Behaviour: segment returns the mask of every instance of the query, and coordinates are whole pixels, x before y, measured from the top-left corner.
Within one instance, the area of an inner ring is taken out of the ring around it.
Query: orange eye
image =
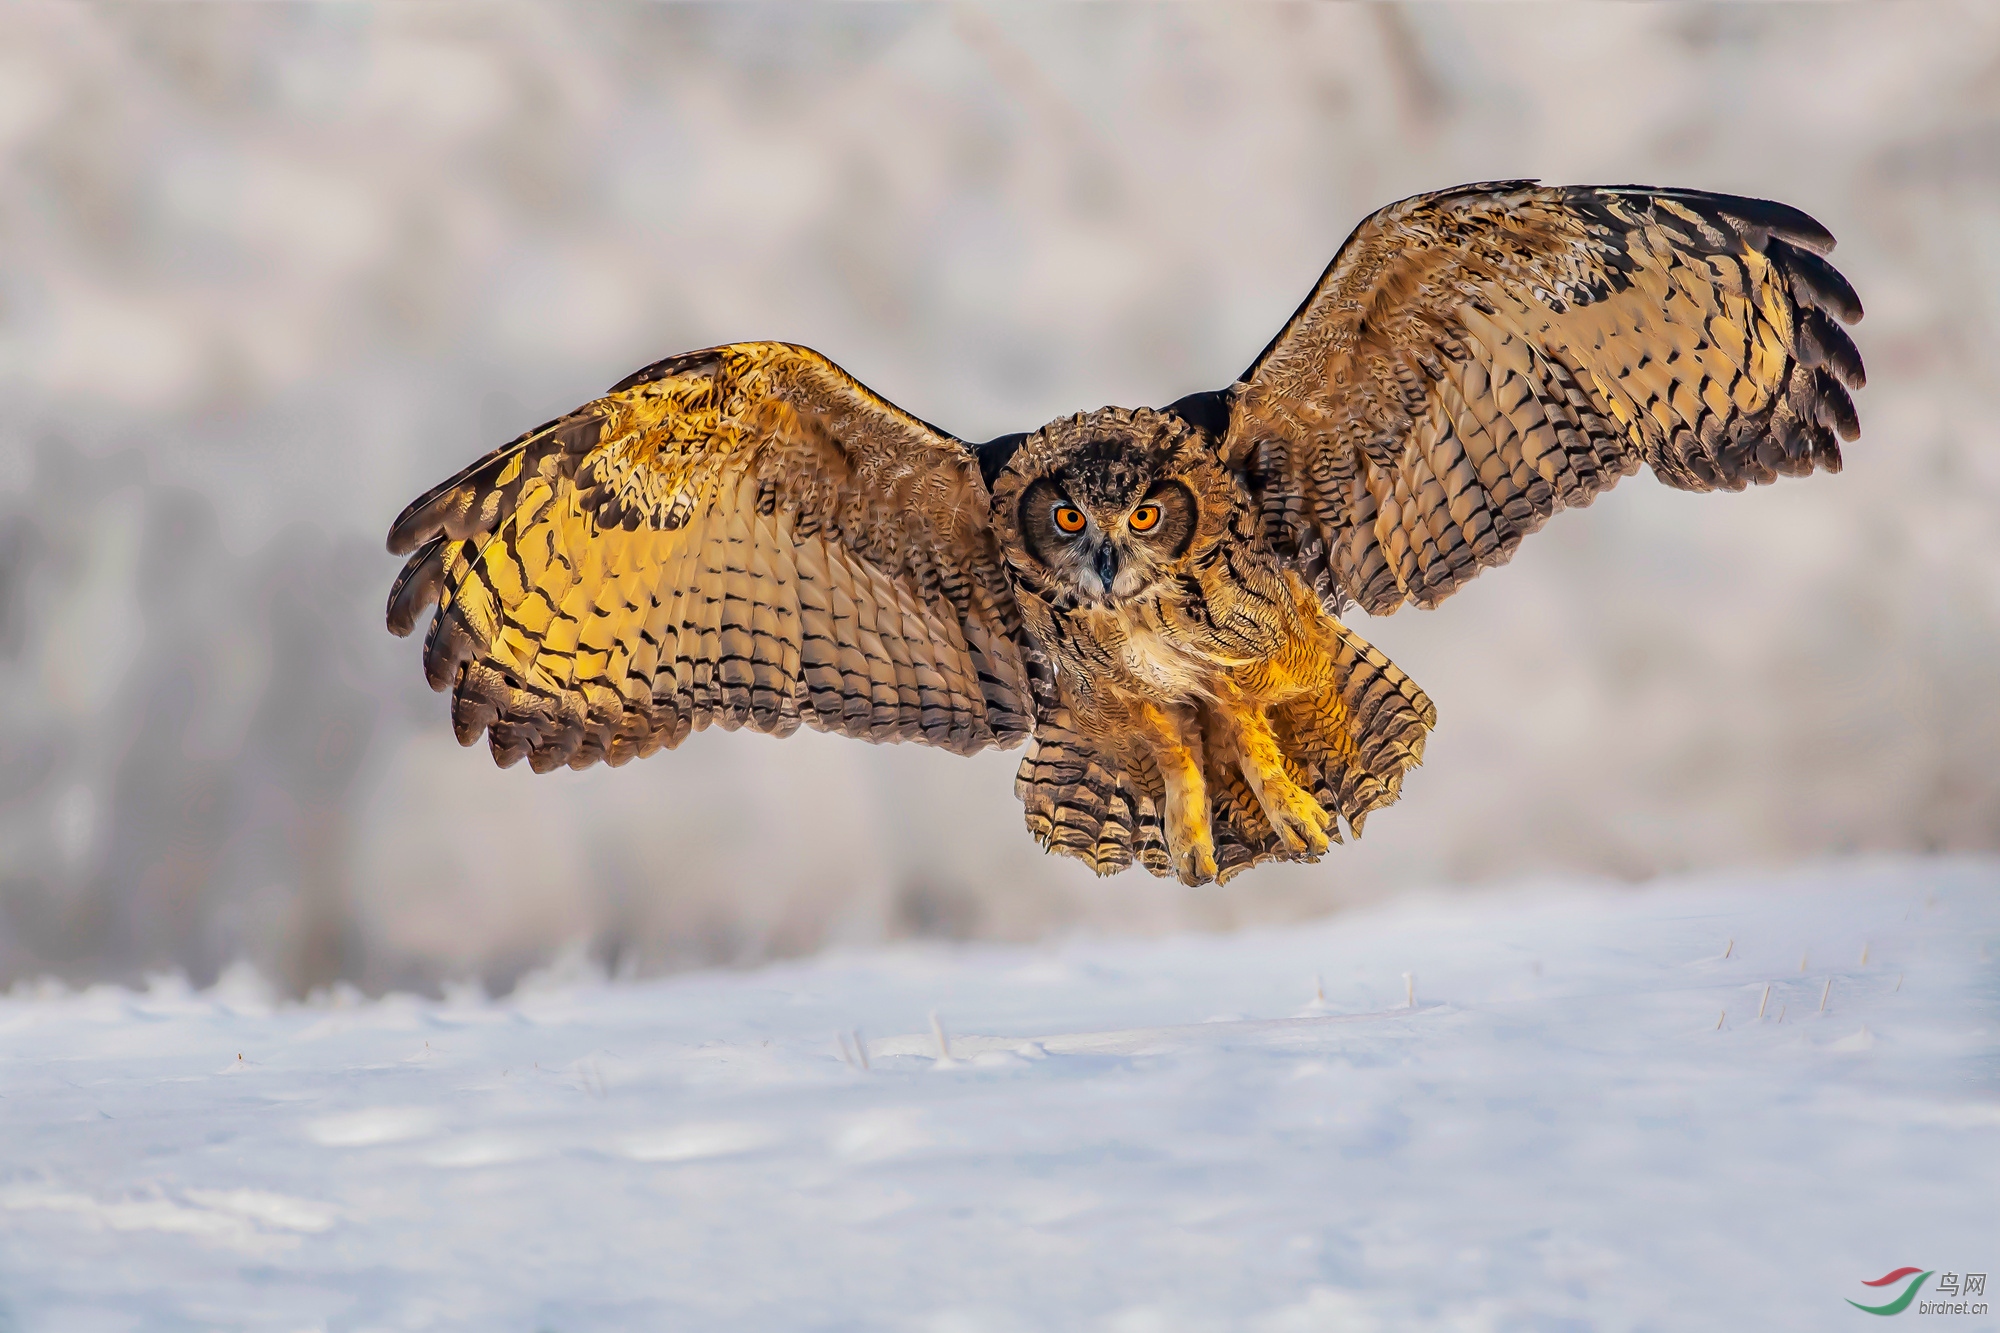
[[[1086,524],[1085,516],[1076,508],[1064,505],[1056,507],[1053,515],[1055,524],[1060,531],[1066,534],[1074,534],[1082,531]]]
[[[1147,504],[1136,508],[1130,516],[1129,524],[1133,531],[1143,533],[1157,527],[1162,512],[1157,504]]]

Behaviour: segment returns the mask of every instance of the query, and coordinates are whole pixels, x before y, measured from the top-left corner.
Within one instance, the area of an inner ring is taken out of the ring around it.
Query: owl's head
[[[1028,587],[1085,605],[1106,605],[1140,596],[1161,580],[1175,575],[1215,543],[1228,526],[1233,488],[1209,439],[1176,415],[1146,410],[1107,408],[1059,420],[1026,437],[994,482],[992,520],[1007,559]]]

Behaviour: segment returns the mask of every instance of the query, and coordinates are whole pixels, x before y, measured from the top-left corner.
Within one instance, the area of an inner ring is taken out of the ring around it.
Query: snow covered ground
[[[1828,1329],[1871,1324],[1844,1302],[1881,1299],[1861,1282],[1903,1265],[1964,1273],[2000,1270],[2000,864],[1908,861],[1627,889],[1573,886],[1421,898],[1288,930],[1021,949],[912,947],[638,984],[551,973],[500,1002],[472,995],[273,1005],[247,973],[210,990],[19,991],[0,1002],[0,1330],[834,1330]],[[953,1057],[938,1059],[937,1011]],[[1932,1323],[1991,1329],[1972,1315]]]

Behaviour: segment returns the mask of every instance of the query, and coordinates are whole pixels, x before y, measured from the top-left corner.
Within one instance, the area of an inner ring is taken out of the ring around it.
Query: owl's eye
[[[1153,503],[1141,506],[1134,510],[1129,519],[1129,524],[1133,531],[1141,533],[1149,531],[1158,525],[1161,515],[1161,508]]]
[[[1085,517],[1081,511],[1072,506],[1058,504],[1053,511],[1053,520],[1058,530],[1065,534],[1075,534],[1082,531],[1086,523]]]

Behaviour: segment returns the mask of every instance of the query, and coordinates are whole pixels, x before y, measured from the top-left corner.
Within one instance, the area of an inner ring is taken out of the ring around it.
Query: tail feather
[[[1017,774],[1016,795],[1024,804],[1028,829],[1045,849],[1081,859],[1100,875],[1115,874],[1139,860],[1154,876],[1171,876],[1161,816],[1164,787],[1156,768],[1143,759],[1129,766],[1105,755],[1072,730],[1067,710],[1058,708],[1041,715]]]

